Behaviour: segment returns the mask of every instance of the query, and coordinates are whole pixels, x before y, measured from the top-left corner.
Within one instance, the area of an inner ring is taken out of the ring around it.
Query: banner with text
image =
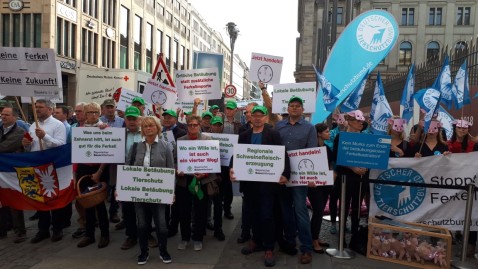
[[[195,98],[200,98],[203,100],[217,99],[221,99],[222,93],[219,82],[218,70],[215,66],[214,68],[210,68],[187,70],[177,70],[175,75],[175,79],[178,96],[179,101],[194,101]]]
[[[177,152],[178,170],[184,172],[185,174],[202,173],[221,173],[220,160],[219,141],[215,140],[177,140]]]
[[[338,148],[336,149],[338,153],[337,158],[337,165],[361,167],[373,169],[383,169],[387,167],[389,158],[391,142],[391,137],[384,135],[377,135],[349,132],[341,132],[339,138]]]
[[[141,94],[132,90],[122,88],[120,92],[120,95],[118,103],[117,101],[116,109],[121,111],[125,111],[128,106],[131,106],[132,100],[136,97],[141,97]]]
[[[267,84],[280,84],[281,73],[283,62],[283,57],[269,55],[256,53],[252,53],[250,66],[249,77],[252,82],[261,82]]]
[[[116,188],[118,196],[117,195],[117,200],[121,201],[151,203],[172,204],[173,200],[175,183],[175,169],[155,167],[132,166],[118,165],[117,174],[117,184]]]
[[[277,84],[273,86],[273,93],[272,112],[281,114],[283,113],[287,113],[287,109],[289,100],[292,96],[296,96],[302,99],[303,103],[304,113],[311,113],[315,112],[316,92],[316,82],[305,82],[303,83]]]
[[[385,215],[400,220],[439,226],[452,230],[463,230],[465,209],[468,196],[465,190],[402,186],[398,185],[371,184],[371,202],[370,215]],[[370,179],[387,180],[402,182],[421,183],[454,186],[465,186],[472,183],[477,187],[478,165],[478,151],[469,153],[456,153],[446,156],[442,155],[418,158],[390,158],[388,170],[371,170]],[[471,230],[478,231],[478,210],[473,210],[471,221]],[[476,191],[472,198],[475,205],[478,199]]]
[[[72,128],[72,163],[124,163],[125,157],[125,128],[107,128],[102,130],[97,127],[82,127],[80,128]]]
[[[177,91],[175,87],[159,82],[153,79],[149,79],[146,85],[142,96],[145,102],[152,104],[158,104],[162,107],[166,109],[172,109],[177,99]]]
[[[234,145],[238,143],[238,135],[231,134],[211,133],[203,133],[208,136],[209,136],[214,140],[219,140],[220,152],[221,166],[229,166],[231,157],[233,156],[233,149]]]
[[[273,182],[279,182],[281,176],[284,169],[285,155],[285,147],[283,146],[262,145],[248,144],[236,144],[234,147],[234,171],[237,181],[250,181]]]
[[[318,147],[314,148],[286,151],[289,157],[291,170],[291,174],[288,185],[290,187],[308,185],[309,182],[314,182],[316,186],[327,185],[334,185],[333,176],[333,171],[329,170],[326,147]]]

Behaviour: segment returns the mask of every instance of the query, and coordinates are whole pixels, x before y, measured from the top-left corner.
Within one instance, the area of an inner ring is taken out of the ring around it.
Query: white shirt
[[[66,144],[66,129],[64,124],[51,116],[43,121],[39,121],[39,127],[45,131],[45,135],[42,140],[43,150],[47,149],[52,148]],[[29,133],[33,140],[31,146],[26,148],[27,151],[40,151],[39,140],[35,133],[36,125],[34,122],[29,129]]]
[[[142,141],[145,143],[146,147],[145,156],[144,155],[143,166],[146,167],[150,167],[151,148],[151,145],[145,141],[144,137]],[[158,136],[156,136],[153,144],[158,142],[159,141]]]

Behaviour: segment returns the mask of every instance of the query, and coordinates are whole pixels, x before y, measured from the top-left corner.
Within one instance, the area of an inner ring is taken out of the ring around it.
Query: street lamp
[[[230,22],[226,24],[226,25],[230,39],[231,54],[230,71],[230,83],[232,86],[233,82],[233,70],[234,52],[234,48],[235,42],[237,38],[239,31],[239,30],[234,22]]]

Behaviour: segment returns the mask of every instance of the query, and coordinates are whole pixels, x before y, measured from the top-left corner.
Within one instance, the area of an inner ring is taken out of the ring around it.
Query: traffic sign
[[[230,98],[235,96],[237,92],[237,90],[235,86],[233,85],[227,85],[224,90],[225,96],[225,97],[229,97]]]

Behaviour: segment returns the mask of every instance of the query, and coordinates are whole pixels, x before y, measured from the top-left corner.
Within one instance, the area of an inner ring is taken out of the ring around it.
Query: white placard
[[[268,84],[280,84],[281,71],[283,62],[283,57],[269,55],[256,53],[252,53],[250,69],[249,76],[251,81],[256,82],[262,82]]]
[[[56,97],[44,97],[40,96],[34,97],[34,100],[43,99],[48,100],[55,104],[58,104],[63,103],[63,95]],[[21,101],[22,103],[26,103],[30,104],[31,102],[31,97],[21,97]]]
[[[234,147],[234,171],[237,181],[250,181],[273,182],[279,182],[281,176],[284,169],[285,155],[285,147],[283,146],[262,145],[248,144],[236,144]]]
[[[291,175],[287,186],[299,186],[308,185],[309,182],[314,182],[316,186],[327,185],[333,185],[333,171],[330,171],[328,165],[327,152],[326,147],[317,147],[315,148],[311,148],[287,151],[289,157],[290,163]]]
[[[259,99],[250,99],[252,100],[237,101],[237,108],[244,108],[250,103],[254,102],[261,106],[263,105],[263,100]]]
[[[176,147],[176,143],[173,132],[170,129],[169,131],[163,132],[161,136],[161,140],[162,139],[166,142],[171,144],[173,147],[174,150]]]
[[[300,97],[303,101],[304,113],[315,113],[316,93],[316,82],[305,82],[303,83],[279,84],[273,86],[273,92],[272,113],[287,113],[287,109],[289,100],[292,96]]]
[[[220,152],[221,166],[229,166],[231,157],[233,156],[233,149],[234,145],[238,143],[238,135],[233,134],[211,133],[203,133],[208,136],[209,136],[214,140],[218,140],[219,142]]]
[[[155,167],[129,166],[122,165],[118,165],[117,174],[117,183],[116,190],[118,195],[116,199],[120,201],[139,202],[149,203],[172,204],[173,202],[174,191],[175,183],[175,169]]]
[[[200,98],[203,100],[217,99],[221,99],[222,93],[220,86],[218,71],[217,67],[212,68],[208,68],[188,70],[177,70],[175,76],[176,80],[176,86],[178,94],[178,99],[183,102],[192,101],[196,98]]]
[[[221,173],[220,160],[219,141],[215,140],[177,140],[177,152],[178,170],[184,172],[185,174],[202,173]]]
[[[102,130],[97,127],[82,127],[80,128],[72,128],[72,163],[124,163],[125,157],[125,128],[106,128]]]
[[[159,82],[153,79],[148,79],[145,89],[142,96],[145,102],[152,104],[158,104],[165,108],[169,108],[173,107],[177,99],[177,92],[176,88],[166,84]]]
[[[122,87],[120,96],[116,106],[116,109],[121,111],[125,111],[128,106],[131,106],[132,100],[136,97],[141,97],[143,96],[139,93],[128,89],[123,88]]]

